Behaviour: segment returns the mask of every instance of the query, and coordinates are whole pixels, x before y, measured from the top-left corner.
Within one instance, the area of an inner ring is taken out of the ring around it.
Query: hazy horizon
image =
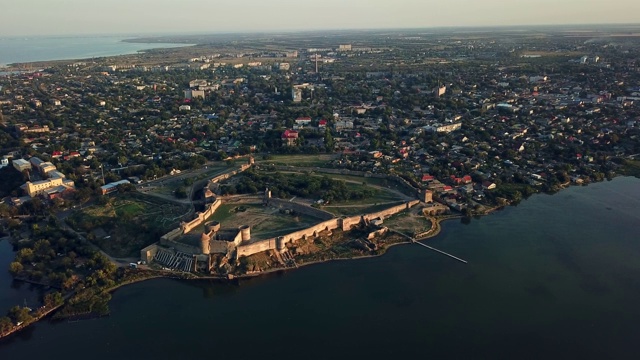
[[[423,0],[326,0],[322,1],[300,0],[239,0],[218,4],[203,0],[185,0],[179,3],[167,0],[140,0],[136,1],[114,0],[99,3],[77,0],[33,0],[29,2],[12,2],[4,5],[0,17],[0,37],[28,36],[102,35],[137,34],[238,33],[319,30],[357,30],[455,27],[484,27],[637,24],[640,4],[637,0],[613,0],[606,2],[599,0],[540,0],[536,2],[520,0],[449,0],[445,1]]]

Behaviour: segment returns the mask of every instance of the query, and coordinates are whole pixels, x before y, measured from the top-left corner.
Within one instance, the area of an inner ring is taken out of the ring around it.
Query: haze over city
[[[412,28],[431,27],[540,25],[559,24],[604,24],[635,23],[640,9],[640,2],[633,0],[614,0],[605,2],[596,0],[542,0],[533,2],[521,0],[453,0],[447,1],[425,0],[328,0],[322,1],[300,0],[244,0],[221,2],[213,2],[201,0],[188,0],[177,2],[166,0],[158,0],[91,2],[79,0],[35,0],[27,2],[14,1],[3,4],[0,16],[0,35],[11,36],[142,33],[233,32],[309,30],[330,29]]]

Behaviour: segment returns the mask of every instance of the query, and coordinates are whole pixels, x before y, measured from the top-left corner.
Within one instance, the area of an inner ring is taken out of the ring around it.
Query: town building
[[[188,89],[184,91],[184,95],[185,99],[191,99],[200,98],[204,99],[205,98],[205,94],[204,90],[200,90]]]
[[[0,158],[0,169],[8,166],[9,164],[9,157],[5,155],[1,160]]]
[[[30,162],[23,159],[15,159],[17,160],[13,160],[12,163],[15,169],[21,172],[27,170],[31,170],[31,164]]]
[[[302,100],[302,89],[298,88],[299,87],[294,87],[292,90],[292,98],[293,102],[301,102]]]
[[[130,184],[130,180],[121,180],[119,181],[113,182],[102,186],[100,187],[102,195],[105,195],[110,193],[116,191],[118,186],[121,185],[126,184]]]
[[[74,188],[74,183],[72,180],[66,179],[62,177],[56,177],[45,180],[30,182],[31,181],[26,182],[23,186],[28,195],[33,198],[38,195],[46,193],[46,194],[51,195],[58,193],[61,193],[67,190]]]

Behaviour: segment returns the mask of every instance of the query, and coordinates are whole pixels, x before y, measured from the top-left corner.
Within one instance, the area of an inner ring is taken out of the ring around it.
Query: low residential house
[[[491,190],[496,189],[497,185],[494,183],[490,181],[484,181],[482,184],[482,189],[485,190]]]
[[[298,131],[286,129],[283,133],[281,137],[283,141],[284,144],[288,146],[295,146],[299,135]]]
[[[308,125],[311,123],[312,119],[309,117],[300,117],[295,120],[295,124],[299,126],[299,127],[303,127]]]

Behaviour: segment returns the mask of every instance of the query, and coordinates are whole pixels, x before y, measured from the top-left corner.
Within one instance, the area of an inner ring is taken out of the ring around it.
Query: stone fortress
[[[223,257],[225,261],[236,261],[242,257],[272,250],[282,253],[288,250],[287,245],[303,239],[315,238],[321,233],[326,234],[337,229],[348,231],[362,224],[381,224],[384,219],[411,208],[421,202],[431,209],[430,213],[437,209],[438,212],[446,210],[439,204],[433,204],[430,190],[423,192],[420,200],[414,200],[390,207],[381,211],[360,215],[345,217],[336,217],[331,213],[302,204],[271,197],[271,193],[267,188],[263,193],[261,201],[263,205],[296,212],[316,218],[321,222],[309,227],[280,236],[263,239],[252,238],[250,225],[242,225],[237,228],[226,228],[216,221],[207,221],[224,201],[218,197],[206,207],[205,211],[197,213],[193,220],[181,223],[179,227],[162,236],[159,242],[141,250],[141,260],[149,263],[156,261],[172,269],[184,271],[202,271],[209,272],[214,266],[214,257]],[[201,225],[205,227],[199,237],[199,247],[176,241]],[[217,183],[249,168],[254,164],[251,158],[249,163],[236,170],[219,176],[210,180],[207,189],[216,188]],[[381,228],[375,234],[383,233],[387,229]]]

